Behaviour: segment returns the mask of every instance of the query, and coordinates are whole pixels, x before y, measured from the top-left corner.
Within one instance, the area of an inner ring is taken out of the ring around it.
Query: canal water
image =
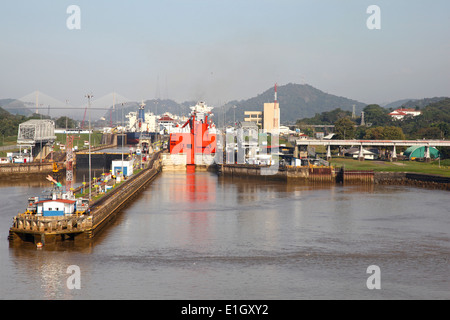
[[[0,183],[0,299],[264,299],[450,299],[450,217],[448,192],[400,186],[311,186],[218,177],[212,173],[163,172],[117,218],[92,244],[77,245],[70,242],[61,247],[37,249],[32,244],[21,247],[10,247],[7,237],[13,216],[24,209],[27,197],[41,193],[48,185],[48,181],[4,181]],[[68,269],[73,264],[80,269],[80,289],[70,289],[67,283],[72,275]],[[367,282],[380,284],[380,289],[369,289]],[[372,271],[369,266],[377,266],[379,271]],[[78,184],[82,177],[77,174]]]

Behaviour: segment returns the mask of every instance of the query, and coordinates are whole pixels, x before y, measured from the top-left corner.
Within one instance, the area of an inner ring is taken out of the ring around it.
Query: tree
[[[12,136],[17,135],[18,131],[19,124],[27,120],[25,116],[21,115],[13,115],[11,114],[7,111],[1,108],[0,109],[0,134],[4,136]]]
[[[56,127],[62,128],[66,128],[66,124],[68,129],[72,129],[76,128],[76,122],[72,119],[65,116],[61,116],[63,117],[58,118],[55,122]]]
[[[329,111],[325,111],[321,113],[317,113],[314,117],[310,118],[306,118],[297,120],[297,124],[299,125],[303,124],[318,125],[330,125],[332,124],[339,119],[347,116],[351,116],[353,114],[349,111],[345,111],[340,108],[336,108],[336,109]]]
[[[354,139],[355,135],[355,123],[348,117],[343,117],[335,122],[335,128],[336,138],[339,139]]]
[[[399,127],[391,126],[387,126],[383,127],[379,126],[380,127],[376,127],[368,129],[365,134],[364,139],[375,140],[405,140],[405,136],[401,128]]]
[[[442,138],[445,138],[449,136],[450,134],[450,124],[445,122],[439,122],[432,126],[439,128],[439,129],[442,133]]]
[[[307,127],[303,129],[302,128],[303,133],[310,137],[312,137],[314,134],[314,130],[311,128]]]
[[[355,134],[355,138],[358,139],[365,139],[366,131],[367,133],[368,128],[364,126],[358,126],[356,129]]]
[[[366,130],[366,135],[365,133],[364,139],[373,140],[383,140],[384,138],[384,128],[379,126],[380,127],[373,127]]]
[[[366,123],[372,123],[372,125],[377,126],[383,126],[390,123],[391,122],[391,118],[389,115],[389,111],[386,109],[376,104],[372,104],[367,106],[363,109]]]
[[[441,139],[442,133],[442,131],[437,127],[426,127],[428,128],[423,128],[417,131],[417,136],[420,140],[420,138],[427,139]]]
[[[400,127],[392,126],[388,126],[383,128],[383,139],[388,140],[404,140],[406,139],[405,135]]]

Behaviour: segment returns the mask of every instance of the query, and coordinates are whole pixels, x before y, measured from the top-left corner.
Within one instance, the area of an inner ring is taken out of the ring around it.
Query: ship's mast
[[[140,130],[143,122],[145,122],[145,114],[144,110],[145,104],[143,100],[142,99],[138,112],[138,122],[139,132]]]

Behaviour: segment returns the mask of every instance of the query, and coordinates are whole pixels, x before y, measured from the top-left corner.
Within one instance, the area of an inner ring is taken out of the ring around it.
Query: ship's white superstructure
[[[141,103],[139,110],[130,112],[125,116],[128,120],[128,123],[126,125],[125,131],[131,133],[148,133],[169,134],[174,133],[189,132],[189,128],[182,128],[182,125],[189,119],[188,117],[175,115],[167,112],[162,115],[156,115],[151,112],[144,112],[144,108],[145,104]],[[204,112],[208,112],[205,109]]]
[[[158,132],[159,130],[158,120],[158,116],[153,114],[152,112],[146,112],[145,115],[144,121],[141,125],[141,127],[139,127],[138,115],[138,112],[134,111],[127,114],[126,117],[128,120],[128,122],[126,126],[126,131],[131,132]]]

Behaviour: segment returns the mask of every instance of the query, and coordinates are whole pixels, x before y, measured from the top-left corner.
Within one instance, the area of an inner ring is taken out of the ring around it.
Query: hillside
[[[289,84],[278,86],[278,102],[280,103],[281,119],[281,124],[295,124],[297,120],[302,119],[311,118],[317,115],[339,109],[345,112],[352,112],[355,105],[356,117],[359,117],[366,104],[347,98],[326,93],[307,84],[303,85],[290,83]],[[226,124],[231,124],[233,120],[240,121],[244,120],[244,111],[263,111],[264,103],[273,102],[274,98],[274,88],[272,87],[254,97],[243,100],[233,100],[221,106],[216,106],[213,110],[213,121],[219,126]],[[154,99],[144,101],[146,112],[151,112],[161,114],[168,112],[178,115],[186,115],[190,112],[189,107],[195,105],[197,101],[188,101],[180,103],[169,99]],[[407,108],[423,108],[431,103],[443,100],[445,98],[426,98],[418,100],[405,99],[389,103],[383,107],[387,110],[401,106]],[[116,105],[114,110],[105,112],[103,117],[108,121],[111,117],[114,122],[120,121],[122,117],[122,105]],[[132,111],[137,111],[139,107],[140,102],[127,102],[123,108],[123,116]]]
[[[392,102],[382,105],[382,107],[390,110],[394,110],[399,108],[416,109],[417,106],[420,110],[421,109],[428,105],[432,103],[438,102],[442,100],[446,99],[446,97],[434,97],[434,98],[412,99],[404,99]]]
[[[346,98],[326,93],[309,85],[290,84],[278,86],[277,93],[278,101],[280,105],[281,124],[294,124],[298,119],[312,117],[319,113],[340,108],[345,111],[352,111],[354,104],[356,113],[359,114],[366,104]],[[238,121],[244,119],[244,111],[263,111],[264,102],[265,103],[274,101],[274,88],[270,88],[257,96],[246,100],[238,101],[231,101],[222,107],[214,109],[215,121],[222,125],[224,111],[225,111],[226,123],[232,122],[234,118]],[[236,105],[236,109],[232,108]]]
[[[278,100],[280,104],[281,116],[281,122],[285,124],[289,123],[294,124],[297,119],[311,117],[318,113],[329,111],[339,108],[346,111],[352,111],[355,104],[356,113],[359,114],[366,105],[357,101],[325,93],[309,85],[290,84],[278,86]],[[224,119],[226,124],[231,124],[233,120],[240,121],[244,119],[244,111],[262,111],[265,102],[273,102],[274,98],[274,88],[270,88],[255,97],[240,101],[234,100],[213,109],[213,121],[220,126],[223,125]],[[187,101],[182,103],[178,103],[169,99],[164,100],[156,99],[145,101],[145,110],[159,114],[166,112],[179,115],[186,115],[190,112],[189,107],[195,105],[196,101]],[[128,112],[138,110],[140,104],[136,102],[134,103],[127,103],[123,111],[125,116]],[[113,121],[120,118],[122,113],[121,106],[116,106],[116,110],[112,114]],[[106,120],[110,118],[109,110],[104,116]],[[232,106],[236,106],[235,110]]]
[[[392,128],[401,129],[400,133],[405,135],[407,139],[413,140],[418,139],[446,139],[450,138],[450,98],[427,98],[425,99],[417,100],[417,106],[430,103],[420,109],[423,114],[415,117],[407,117],[402,120],[397,120],[389,116],[389,110],[378,105],[373,104],[369,105],[364,108],[366,124],[371,123],[371,126],[367,126],[359,127],[356,133],[356,138],[363,139],[382,139],[378,138],[368,137],[369,131],[372,131],[369,136],[376,133],[372,130],[377,130],[376,134],[381,135],[383,128],[389,130],[389,134],[393,134]],[[324,112],[313,117],[301,119],[297,122],[299,125],[312,124],[316,125],[321,124],[335,124],[337,120],[345,116],[350,117],[351,113],[338,108],[332,111]],[[407,103],[408,108],[415,107],[414,105]],[[360,123],[359,117],[353,121]]]
[[[417,108],[422,109],[432,104],[434,104],[449,98],[443,97],[435,97],[433,98],[428,98],[412,100],[406,102],[401,105],[402,108],[411,109],[415,109]]]
[[[386,104],[380,105],[384,108],[388,109],[392,109],[393,110],[398,108],[402,106],[402,105],[411,101],[416,101],[413,99],[403,99],[395,101]]]
[[[168,99],[153,99],[144,101],[145,107],[145,112],[152,112],[159,115],[168,112],[172,114],[179,115],[188,115],[190,111],[189,107],[195,105],[196,102],[188,102],[178,103],[172,100]],[[120,121],[122,114],[122,105],[116,105],[114,111],[107,111],[104,116],[105,119],[108,120],[112,118],[113,122]],[[129,112],[138,111],[140,103],[136,102],[129,102],[123,105],[123,111],[124,121],[128,121],[125,117]]]
[[[0,134],[5,137],[9,136],[13,136],[16,135],[18,130],[19,124],[27,120],[26,116],[12,114],[6,110],[1,107],[0,108]]]
[[[22,101],[14,99],[0,99],[0,107],[12,114],[22,115],[26,116],[30,116],[34,112],[26,106]]]

